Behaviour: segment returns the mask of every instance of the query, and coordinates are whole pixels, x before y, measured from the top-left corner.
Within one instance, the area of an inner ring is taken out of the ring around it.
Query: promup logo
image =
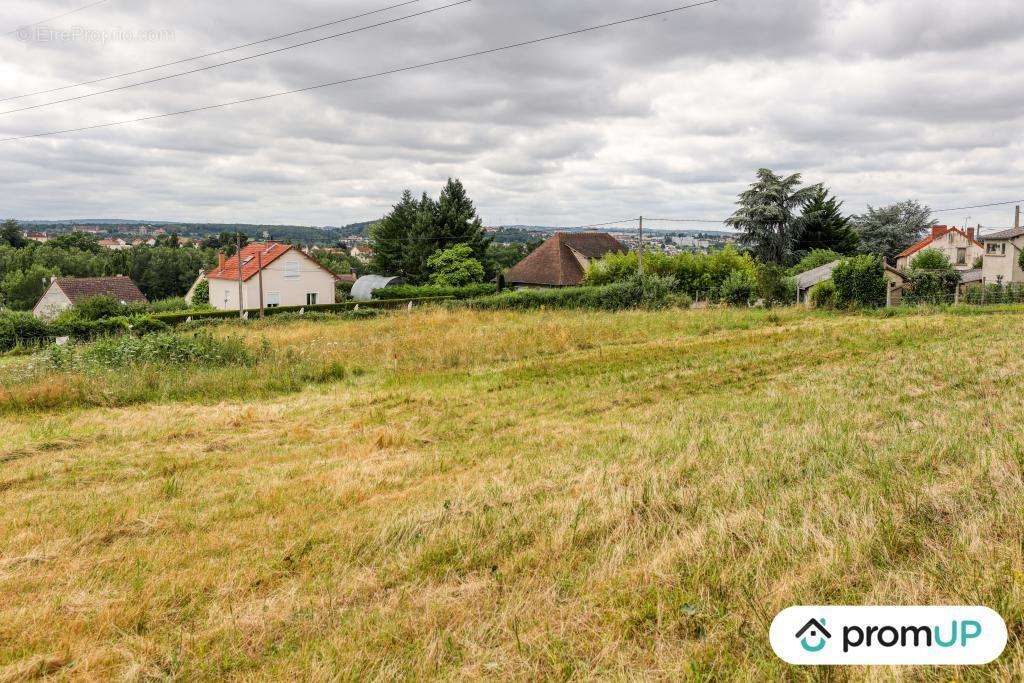
[[[824,649],[832,635],[824,626],[825,619],[810,619],[796,635],[799,640],[804,650],[810,653],[817,653]],[[809,640],[815,643],[814,645],[810,644]]]
[[[772,646],[778,656],[788,663],[799,665],[982,665],[993,661],[1001,655],[1007,643],[1007,632],[1004,620],[992,610],[982,607],[795,607],[782,611],[772,624],[770,636]]]

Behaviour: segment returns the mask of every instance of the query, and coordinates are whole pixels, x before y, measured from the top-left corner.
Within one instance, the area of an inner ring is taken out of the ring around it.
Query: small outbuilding
[[[373,275],[368,275],[360,278],[356,281],[352,288],[351,295],[354,300],[359,301],[371,301],[376,290],[405,284],[405,281],[399,277],[392,277]]]
[[[123,276],[114,277],[79,278],[65,277],[53,277],[50,285],[34,307],[33,314],[38,318],[49,320],[56,318],[59,314],[85,299],[98,296],[108,296],[123,304],[134,303],[148,303],[147,299],[131,279]]]
[[[561,233],[556,234],[506,273],[506,281],[510,286],[520,288],[549,288],[578,286],[584,282],[590,263],[612,253],[627,253],[629,248],[607,233]]]
[[[832,278],[835,269],[842,261],[837,260],[832,262],[798,275],[796,279],[799,303],[809,303],[809,291],[816,285]],[[899,305],[902,301],[908,281],[907,275],[901,271],[885,263],[884,268],[884,275],[888,291],[887,298],[889,305]]]

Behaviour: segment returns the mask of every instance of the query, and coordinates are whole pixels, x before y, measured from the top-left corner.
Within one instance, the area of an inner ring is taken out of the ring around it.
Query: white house
[[[901,270],[906,271],[910,270],[910,265],[917,254],[926,249],[933,249],[939,251],[945,255],[958,271],[962,272],[972,270],[977,259],[984,255],[984,247],[976,238],[974,228],[970,228],[965,231],[956,227],[934,226],[930,235],[912,246],[897,256],[896,261],[896,267]]]
[[[239,263],[241,263],[242,305],[243,309],[256,309],[260,307],[262,286],[262,301],[265,308],[334,304],[336,277],[332,272],[298,249],[286,244],[268,242],[248,244],[239,254],[226,260],[221,254],[220,264],[205,276],[209,282],[210,304],[219,310],[237,310],[239,306]]]
[[[985,254],[982,273],[984,283],[1004,285],[1024,282],[1024,272],[1020,265],[1020,255],[1024,247],[1024,228],[1017,227],[984,237],[985,249]]]
[[[34,307],[33,313],[36,317],[47,320],[55,319],[60,313],[87,298],[98,296],[109,296],[122,303],[146,303],[147,299],[130,278],[119,276],[115,277],[80,278],[62,277],[53,277],[50,285]]]

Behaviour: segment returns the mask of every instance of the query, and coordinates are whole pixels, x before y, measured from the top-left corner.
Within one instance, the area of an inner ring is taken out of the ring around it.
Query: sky
[[[915,198],[937,209],[1024,199],[1024,15],[1017,0],[723,0],[681,12],[505,52],[216,110],[60,135],[0,142],[0,214],[21,219],[127,218],[179,221],[335,225],[380,218],[406,189],[436,195],[448,176],[463,180],[485,223],[574,226],[638,216],[722,221],[761,166],[829,186],[850,213]],[[458,0],[420,0],[385,12],[206,59],[76,88],[0,102],[0,138],[108,123],[253,97],[405,67],[677,7],[687,0],[475,0],[417,17],[402,19]],[[154,66],[387,7],[403,0],[105,0],[5,0],[0,7],[0,53],[0,99]],[[167,75],[390,20],[399,21],[284,52],[150,84],[20,112],[1,113]],[[1013,222],[1012,206],[938,213],[940,223],[1005,227]],[[679,222],[678,229],[716,226]]]

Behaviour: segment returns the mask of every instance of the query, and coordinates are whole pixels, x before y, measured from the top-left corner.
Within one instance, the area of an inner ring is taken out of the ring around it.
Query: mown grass
[[[890,318],[785,311],[541,312],[515,314],[432,311],[396,314],[374,320],[218,327],[259,349],[265,339],[300,368],[344,367],[344,375],[260,393],[273,367],[215,368],[149,379],[162,389],[128,400],[135,376],[92,375],[93,389],[122,396],[120,407],[33,408],[0,415],[0,503],[0,678],[44,674],[76,678],[279,679],[507,679],[646,678],[673,680],[1017,679],[1024,675],[1024,572],[1020,341],[1024,316],[943,312]],[[988,604],[1007,618],[1012,640],[1002,660],[984,669],[798,670],[776,660],[766,639],[773,614],[792,604]],[[207,392],[246,373],[255,378],[232,393]],[[56,382],[54,373],[17,382]]]

